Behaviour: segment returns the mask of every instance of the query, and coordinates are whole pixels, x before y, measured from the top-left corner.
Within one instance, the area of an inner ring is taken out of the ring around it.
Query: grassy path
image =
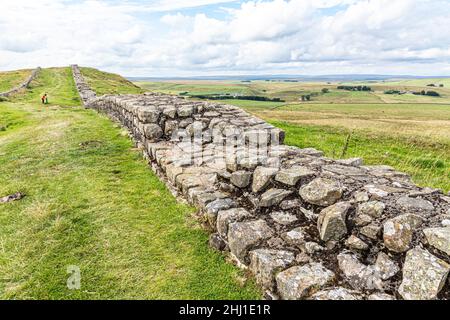
[[[32,85],[31,91],[11,102],[0,102],[0,124],[7,129],[0,132],[0,196],[22,191],[28,195],[22,200],[0,205],[0,299],[135,299],[244,299],[261,297],[252,282],[246,281],[241,271],[225,261],[224,257],[207,247],[207,235],[196,223],[192,216],[194,209],[178,203],[152,172],[122,130],[109,120],[93,111],[80,108],[70,71],[66,69],[46,69]],[[66,283],[68,278],[67,269],[69,265],[79,266],[81,273],[81,290],[68,290]],[[51,105],[43,107],[39,102],[39,94],[49,92]]]

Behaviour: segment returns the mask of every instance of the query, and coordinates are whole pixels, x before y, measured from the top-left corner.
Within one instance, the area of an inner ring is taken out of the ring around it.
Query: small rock
[[[319,231],[321,240],[326,241],[333,240],[337,241],[347,234],[346,219],[346,215],[351,206],[349,202],[340,202],[322,210],[319,215],[318,222],[317,226]]]
[[[381,230],[381,226],[379,224],[375,223],[370,223],[370,224],[365,226],[360,229],[360,233],[368,238],[373,240],[377,240],[379,236]]]
[[[417,215],[411,214],[405,214],[392,218],[385,222],[383,229],[383,238],[385,246],[392,251],[397,252],[405,252],[410,248],[410,244],[412,240],[415,229],[420,226],[423,221],[421,217]]]
[[[385,208],[385,204],[383,202],[377,201],[372,201],[364,203],[363,203],[358,206],[357,210],[357,214],[360,215],[366,215],[370,216],[374,218],[378,218],[381,217],[383,212]]]
[[[394,296],[388,294],[377,292],[379,293],[374,293],[368,296],[367,299],[368,300],[396,300]]]
[[[337,163],[345,165],[354,166],[360,166],[364,163],[363,162],[362,158],[351,158],[347,159],[341,159],[336,161]]]
[[[348,248],[356,250],[362,250],[360,251],[366,250],[370,247],[363,241],[357,237],[353,235],[351,235],[346,241],[345,243]]]
[[[293,192],[282,189],[278,189],[272,188],[265,192],[261,197],[261,199],[259,205],[261,207],[270,207],[278,204],[285,198]]]
[[[354,289],[361,290],[365,289],[369,290],[378,289],[382,289],[383,285],[381,280],[376,274],[374,268],[367,266],[363,264],[352,254],[342,253],[337,256],[339,267],[343,273],[348,282]]]
[[[298,199],[292,199],[290,200],[283,200],[280,204],[280,208],[283,210],[288,210],[298,208],[302,207],[301,206],[301,201]]]
[[[252,190],[255,193],[263,190],[269,183],[272,177],[274,177],[278,171],[278,169],[277,168],[267,167],[257,167],[254,171],[253,177]]]
[[[298,221],[298,218],[293,214],[288,213],[284,212],[278,212],[280,211],[276,212],[272,212],[270,215],[271,218],[277,223],[283,225],[288,225]]]
[[[295,261],[300,265],[303,265],[307,263],[311,262],[311,258],[306,253],[302,252],[300,252],[296,257]]]
[[[400,270],[400,269],[396,263],[390,259],[388,255],[382,252],[380,252],[377,257],[377,259],[374,266],[375,270],[382,280],[386,280],[389,279],[397,274]]]
[[[354,197],[355,201],[358,202],[365,202],[369,200],[369,196],[368,196],[367,192],[359,191],[360,192],[355,192]]]
[[[305,265],[292,267],[280,273],[276,276],[276,280],[278,291],[281,297],[286,300],[293,300],[302,299],[316,292],[334,280],[335,276],[333,272],[325,268],[319,263],[310,263]]]
[[[369,224],[373,221],[372,217],[371,217],[367,215],[361,214],[362,215],[357,215],[354,219],[355,225],[359,227],[365,226]]]
[[[211,202],[206,205],[205,210],[205,215],[211,225],[211,226],[215,226],[218,212],[222,210],[226,210],[237,206],[237,204],[233,200],[229,198],[224,198],[226,199],[218,199]]]
[[[251,172],[245,171],[236,171],[231,174],[231,178],[230,180],[232,184],[240,188],[245,188],[250,184],[250,180],[252,175]]]
[[[342,197],[342,190],[339,184],[329,179],[323,178],[317,178],[305,186],[301,187],[299,193],[303,200],[307,202],[321,206],[328,206],[333,204]]]
[[[303,246],[306,253],[310,255],[314,254],[315,253],[320,252],[326,249],[317,243],[315,242],[305,242]]]
[[[253,247],[257,246],[263,241],[270,238],[273,234],[272,230],[267,224],[264,220],[254,220],[256,221],[240,222],[231,223],[228,228],[228,242],[231,252],[241,263],[246,264],[248,263],[247,257],[248,251]]]
[[[217,250],[222,251],[226,248],[226,244],[224,240],[221,238],[219,234],[215,233],[214,233],[210,235],[209,240],[209,246]]]
[[[303,213],[307,219],[313,221],[317,221],[319,216],[319,214],[314,213],[314,211],[313,210],[309,210],[305,208],[301,207],[300,208],[301,213]]]
[[[403,279],[398,291],[401,296],[406,300],[428,300],[435,299],[445,284],[450,269],[450,265],[444,261],[434,256],[427,251],[418,247],[417,247],[407,252],[405,261],[403,267]]]
[[[302,246],[305,242],[305,233],[301,227],[298,227],[286,233],[284,236],[285,241],[289,244],[294,246],[298,247]]]
[[[251,215],[248,211],[243,208],[234,208],[232,209],[219,211],[217,217],[217,222],[216,224],[218,232],[223,238],[227,237],[229,223],[230,224],[234,222],[239,222],[245,219],[245,218],[249,218]]]
[[[17,192],[17,193],[0,198],[0,203],[7,203],[12,201],[16,201],[21,199],[26,196],[25,195],[25,194],[21,192]]]
[[[443,252],[450,256],[450,227],[444,227],[442,228],[428,228],[423,230],[424,233],[427,240],[430,245]]]
[[[144,134],[147,139],[152,140],[158,139],[162,137],[163,136],[163,132],[161,128],[161,127],[156,124],[145,124],[143,128],[144,128]]]
[[[434,207],[431,202],[418,198],[414,198],[406,196],[403,196],[397,200],[397,204],[401,207],[406,211],[412,212],[416,212],[420,213],[427,214],[431,213],[434,209]]]
[[[341,287],[336,287],[338,288],[334,288],[321,291],[316,293],[309,298],[309,300],[342,300],[346,301],[357,300],[362,300],[362,298],[361,294],[356,291],[351,290]]]
[[[305,167],[299,166],[294,166],[294,167],[287,169],[283,169],[278,172],[275,178],[275,180],[284,184],[291,186],[295,186],[300,179],[303,178],[312,176],[316,173],[315,172]]]
[[[287,268],[294,262],[295,258],[294,254],[288,251],[281,250],[261,249],[250,251],[249,255],[250,259],[250,264],[249,268],[255,276],[256,282],[260,285],[266,290],[273,290],[274,285],[275,283],[274,278],[276,273],[283,270]]]

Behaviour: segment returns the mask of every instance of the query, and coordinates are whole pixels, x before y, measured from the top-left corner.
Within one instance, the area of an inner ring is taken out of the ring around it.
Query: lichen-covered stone
[[[444,227],[442,228],[428,228],[423,230],[424,233],[427,241],[430,245],[443,252],[450,256],[450,227]]]
[[[360,262],[355,255],[347,253],[342,253],[337,256],[339,267],[343,273],[346,279],[354,289],[359,290],[365,290],[382,289],[383,285],[381,279],[377,275],[374,268],[370,266],[367,266]]]
[[[383,227],[383,238],[385,246],[392,251],[397,252],[405,252],[410,248],[410,244],[413,238],[414,231],[423,221],[421,217],[413,214],[404,214],[388,220],[385,223]]]
[[[271,218],[277,223],[283,225],[289,225],[297,221],[298,221],[298,219],[294,214],[278,211],[276,212],[272,212],[270,215]]]
[[[223,210],[218,212],[216,225],[218,233],[224,238],[227,238],[228,228],[229,224],[233,223],[234,222],[239,222],[247,218],[251,217],[251,215],[248,211],[243,208],[231,208],[233,209]]]
[[[283,250],[259,249],[249,252],[250,264],[249,268],[255,276],[257,283],[261,285],[265,289],[272,290],[275,282],[274,279],[276,273],[285,269],[289,267],[293,263],[295,259],[295,255],[291,252]]]
[[[161,138],[163,136],[163,132],[161,128],[161,127],[156,124],[145,124],[144,127],[144,133],[146,138],[150,140],[153,140]]]
[[[287,190],[281,189],[272,188],[265,192],[261,197],[261,199],[259,205],[261,207],[269,207],[274,206],[278,204],[285,198],[291,194],[292,192]]]
[[[418,247],[417,247],[407,252],[403,269],[403,279],[398,291],[403,298],[407,300],[428,300],[435,299],[445,284],[448,275],[450,270],[450,265],[444,261],[434,256],[427,251]]]
[[[379,237],[380,232],[382,227],[377,223],[373,222],[365,226],[360,229],[360,233],[368,238],[373,240],[377,240]]]
[[[284,236],[285,241],[290,245],[298,247],[301,247],[305,242],[306,234],[302,227],[298,227],[286,233]]]
[[[345,243],[348,248],[356,250],[360,250],[363,251],[368,249],[369,248],[368,244],[364,242],[364,241],[353,235],[351,235],[346,241]]]
[[[329,179],[325,178],[317,178],[313,180],[313,181],[306,185],[301,187],[299,193],[303,200],[307,202],[321,206],[328,206],[333,204],[342,197],[342,189],[338,183]]]
[[[391,278],[397,274],[400,270],[400,269],[396,263],[391,259],[390,259],[388,255],[382,252],[380,252],[377,257],[377,259],[374,266],[376,272],[382,280],[386,280]]]
[[[306,298],[308,296],[313,294],[333,281],[335,276],[333,272],[327,269],[321,263],[310,263],[302,266],[295,266],[279,273],[276,277],[276,281],[279,293],[282,298],[288,300],[297,300]]]
[[[228,227],[228,240],[231,253],[238,259],[241,263],[246,264],[248,263],[247,255],[250,250],[260,244],[263,240],[267,240],[269,238],[273,235],[273,231],[267,224],[264,220],[256,220],[254,221],[243,222],[239,222],[231,223]]]
[[[424,214],[426,215],[430,213],[434,210],[434,207],[432,203],[426,200],[420,198],[416,198],[405,196],[403,196],[398,199],[396,203],[406,211],[410,213],[414,213]]]
[[[252,191],[255,192],[259,192],[263,190],[269,184],[270,180],[271,179],[275,176],[278,171],[278,169],[277,168],[265,167],[257,167],[254,172],[253,175]]]
[[[369,202],[363,203],[358,206],[357,210],[357,214],[360,215],[367,215],[372,217],[373,218],[380,218],[385,208],[385,204],[383,202],[377,201],[371,201]]]
[[[305,167],[299,166],[295,166],[288,169],[283,169],[278,172],[275,178],[275,180],[284,184],[291,186],[295,186],[300,179],[307,177],[314,176],[315,172]]]
[[[321,211],[318,220],[318,228],[320,235],[321,240],[326,241],[333,240],[338,241],[347,234],[346,219],[346,215],[351,206],[349,202],[340,202],[326,208]]]
[[[250,183],[252,173],[247,171],[236,171],[231,174],[231,178],[230,179],[231,183],[237,187],[242,188],[246,188]]]
[[[335,288],[329,289],[318,292],[313,295],[308,299],[311,300],[340,300],[347,301],[358,300],[362,300],[362,296],[359,292],[341,287],[337,287]]]

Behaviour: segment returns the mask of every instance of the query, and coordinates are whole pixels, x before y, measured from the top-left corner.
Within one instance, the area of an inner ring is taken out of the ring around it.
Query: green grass
[[[100,71],[96,69],[84,67],[80,69],[83,76],[92,89],[99,95],[110,94],[139,94],[145,91],[119,75]]]
[[[0,123],[7,123],[7,129],[0,132],[0,197],[20,191],[28,195],[21,200],[0,205],[0,298],[10,299],[256,299],[261,297],[252,281],[244,281],[244,273],[225,261],[225,257],[207,246],[207,234],[198,224],[193,216],[195,209],[177,202],[164,185],[151,171],[139,152],[121,129],[108,119],[92,110],[86,110],[80,107],[69,68],[59,69],[45,69],[26,94],[10,102],[0,103]],[[69,290],[65,284],[69,276],[66,271],[69,265],[79,266],[81,273],[81,290]],[[42,92],[49,92],[50,105],[42,106],[38,98]]]
[[[19,85],[27,79],[30,75],[32,71],[27,69],[26,70],[22,70],[3,72],[0,73],[0,93],[8,91]]]

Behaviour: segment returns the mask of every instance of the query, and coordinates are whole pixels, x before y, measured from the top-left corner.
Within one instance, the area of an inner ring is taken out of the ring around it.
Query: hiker
[[[44,104],[48,104],[48,95],[46,92],[41,98],[42,103]]]

